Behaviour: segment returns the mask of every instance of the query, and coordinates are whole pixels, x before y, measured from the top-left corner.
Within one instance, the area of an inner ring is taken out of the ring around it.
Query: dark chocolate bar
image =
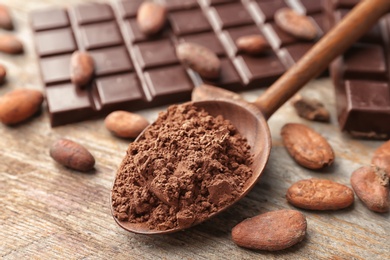
[[[150,107],[175,103],[189,100],[193,88],[201,81],[235,91],[267,86],[271,84],[304,54],[314,43],[295,39],[279,29],[273,21],[273,15],[279,8],[288,6],[301,13],[309,15],[322,29],[323,9],[318,1],[298,0],[247,1],[233,0],[161,0],[168,10],[168,21],[163,30],[155,36],[147,36],[140,32],[136,20],[137,11],[142,0],[121,0],[112,5],[101,3],[95,3],[72,6],[68,9],[47,9],[31,13],[31,24],[34,34],[36,49],[46,94],[46,98],[52,127],[103,116],[114,110],[122,109],[133,111]],[[204,45],[216,53],[221,59],[221,73],[219,79],[210,81],[202,78],[197,74],[183,66],[176,57],[175,46],[181,42],[194,42]],[[95,75],[90,85],[81,90],[72,85],[70,79],[69,64],[71,55],[75,50],[89,51],[95,62]],[[262,55],[252,56],[238,52],[235,40],[249,34],[263,34],[269,41],[272,47]]]
[[[390,136],[390,88],[389,84],[390,74],[389,63],[390,59],[390,16],[386,15],[376,25],[357,42],[343,55],[337,58],[330,66],[330,72],[335,88],[337,111],[340,128],[353,136],[363,138],[388,139]],[[348,0],[331,0],[326,8],[330,21],[334,24],[340,21],[358,1]]]
[[[175,47],[171,38],[172,31],[169,26],[159,35],[149,38],[139,32],[135,20],[137,10],[142,1],[120,1],[114,8],[110,5],[97,3],[82,5],[78,5],[68,9],[49,9],[35,12],[31,14],[31,25],[34,32],[35,44],[41,70],[42,79],[45,86],[46,98],[52,127],[102,116],[119,109],[132,111],[145,108],[189,100],[194,84],[186,70],[179,62],[175,54]],[[70,56],[76,50],[87,50],[92,56],[95,63],[95,76],[90,85],[84,90],[78,89],[70,82]],[[173,9],[178,9],[181,3],[172,1],[169,6]],[[189,0],[184,2],[188,3],[183,8],[187,9]]]

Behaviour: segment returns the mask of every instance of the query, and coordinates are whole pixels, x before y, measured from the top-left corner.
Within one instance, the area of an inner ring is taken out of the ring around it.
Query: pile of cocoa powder
[[[220,116],[214,117],[203,110],[190,104],[170,106],[166,112],[161,112],[155,123],[145,131],[142,138],[130,144],[126,156],[117,172],[117,176],[112,193],[112,201],[115,217],[120,220],[135,223],[147,223],[149,228],[163,230],[179,227],[184,228],[203,221],[211,214],[235,200],[242,192],[246,182],[253,173],[249,167],[253,160],[247,140],[239,134],[237,130],[231,123]]]

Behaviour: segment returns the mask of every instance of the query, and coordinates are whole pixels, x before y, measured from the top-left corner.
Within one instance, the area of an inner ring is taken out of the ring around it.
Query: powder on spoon
[[[139,140],[130,144],[127,153],[118,170],[112,193],[112,203],[115,217],[121,221],[128,221],[132,223],[146,223],[150,229],[166,230],[178,227],[185,228],[203,221],[211,214],[226,206],[237,198],[242,192],[246,182],[252,175],[252,171],[249,167],[253,160],[247,140],[239,134],[237,130],[228,120],[224,120],[221,116],[213,117],[205,111],[190,104],[170,106],[166,112],[161,112],[156,122],[147,129]]]

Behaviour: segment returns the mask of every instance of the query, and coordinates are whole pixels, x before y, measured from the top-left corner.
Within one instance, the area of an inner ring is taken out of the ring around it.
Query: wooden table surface
[[[329,78],[313,81],[301,91],[305,94],[321,99],[331,112],[332,119],[330,124],[310,122],[298,117],[290,104],[285,104],[269,121],[273,139],[273,147],[269,162],[260,181],[248,195],[232,208],[211,220],[185,231],[170,235],[156,236],[137,235],[122,230],[114,221],[110,213],[109,195],[117,168],[124,155],[129,141],[113,137],[105,128],[101,119],[54,128],[50,128],[47,110],[33,119],[16,127],[0,126],[0,256],[4,259],[371,259],[390,259],[390,215],[370,212],[357,197],[353,206],[347,209],[333,212],[317,212],[301,210],[306,216],[308,223],[307,235],[303,242],[289,249],[273,253],[247,250],[236,246],[231,239],[230,232],[233,226],[246,218],[269,211],[294,207],[288,204],[285,198],[286,191],[291,184],[302,179],[314,177],[330,179],[350,186],[349,179],[352,171],[363,165],[369,164],[372,153],[383,142],[356,140],[339,131],[336,120],[333,88]],[[10,5],[16,26],[15,34],[24,42],[26,51],[24,55],[12,56],[0,53],[0,62],[6,66],[8,71],[7,83],[0,86],[0,95],[17,88],[27,88],[42,89],[31,33],[28,24],[28,11],[60,4],[66,1],[44,0],[1,0],[0,3]],[[300,122],[312,127],[328,139],[336,154],[335,165],[321,172],[308,171],[294,163],[281,143],[280,130],[286,122]],[[49,146],[60,137],[66,137],[82,144],[89,149],[96,159],[96,172],[84,174],[61,167],[49,157]],[[165,106],[139,112],[152,122],[159,111],[163,111]],[[263,90],[242,93],[247,100],[254,100]],[[68,1],[67,4],[86,2],[79,0]]]

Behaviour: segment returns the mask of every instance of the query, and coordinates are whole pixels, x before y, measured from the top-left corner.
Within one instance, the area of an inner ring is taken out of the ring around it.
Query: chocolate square
[[[230,4],[215,6],[214,9],[216,13],[216,19],[218,22],[220,28],[225,29],[231,27],[235,27],[244,25],[253,24],[254,22],[248,12],[245,8],[241,3],[232,3],[234,4]]]
[[[43,31],[37,32],[35,36],[35,43],[38,55],[42,57],[57,54],[71,53],[77,49],[72,30],[69,28],[63,28],[63,29]]]
[[[178,66],[172,66],[156,69],[145,71],[145,79],[149,87],[153,102],[161,103],[166,102],[167,99],[174,103],[180,101],[189,100],[192,91],[194,86],[191,80],[185,70],[182,66],[176,65]]]
[[[64,9],[42,9],[44,10],[40,10],[32,12],[30,16],[31,26],[32,27],[34,31],[39,31],[43,30],[61,28],[70,26],[70,25],[69,19],[67,13]]]
[[[178,12],[171,13],[169,16],[169,20],[171,24],[172,29],[175,34],[179,36],[189,34],[204,32],[212,30],[211,26],[201,10],[202,9],[195,9],[191,10],[187,10]]]
[[[94,3],[92,4],[79,5],[74,8],[74,9],[75,14],[78,24],[82,25],[92,23],[100,22],[109,21],[114,19],[114,17],[112,9],[108,4],[98,3]]]
[[[140,5],[142,4],[143,0],[122,0],[118,2],[119,8],[118,8],[122,18],[132,18],[137,16],[137,12]]]
[[[71,56],[72,55],[68,54],[66,55],[56,56],[43,58],[40,60],[40,64],[42,76],[44,83],[48,85],[55,83],[60,83],[68,81],[70,81],[70,62]]]
[[[84,47],[88,50],[96,49],[97,48],[108,47],[112,46],[121,45],[123,41],[118,27],[115,22],[104,22],[106,23],[93,24],[82,26],[80,29],[81,39]]]
[[[125,109],[130,110],[136,107],[144,107],[147,103],[146,98],[143,91],[137,75],[134,73],[126,73],[106,77],[98,78],[96,81],[95,88],[93,92],[96,96],[99,101],[102,110],[106,110],[108,112],[114,110],[121,110]]]
[[[166,7],[168,11],[183,10],[187,9],[198,8],[199,6],[197,0],[163,0],[163,3]]]
[[[274,19],[274,15],[276,11],[280,9],[285,7],[289,7],[284,0],[260,1],[258,0],[257,3],[259,11],[259,17],[260,15],[262,21],[265,22],[266,22],[270,21]]]
[[[120,73],[121,72],[129,71],[133,70],[133,66],[130,59],[128,54],[127,49],[122,46],[106,48],[89,51],[94,60],[95,66],[95,74],[98,76]]]
[[[161,40],[141,43],[135,45],[134,48],[135,57],[141,68],[144,69],[169,65],[174,64],[179,62],[176,56],[175,49],[169,39],[165,39]]]
[[[94,113],[94,108],[89,95],[89,92],[80,90],[70,83],[52,86],[45,89],[46,95],[47,105],[50,112],[50,118],[52,126],[56,126],[79,121],[84,120],[90,118],[90,115]]]
[[[189,35],[181,37],[181,41],[186,42],[190,42],[198,44],[206,47],[212,51],[217,55],[219,56],[223,56],[225,55],[225,51],[219,40],[216,35],[212,32],[205,32],[207,33],[202,33]]]

